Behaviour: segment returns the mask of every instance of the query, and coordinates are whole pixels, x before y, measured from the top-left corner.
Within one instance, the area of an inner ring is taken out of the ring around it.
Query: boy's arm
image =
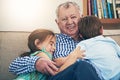
[[[61,66],[64,64],[68,57],[67,55],[66,57],[62,57],[54,59],[54,62],[56,62],[56,66],[60,67]]]
[[[67,57],[63,58],[64,62],[63,66],[62,64],[61,66],[58,72],[59,72],[65,69],[69,66],[76,62],[76,61],[78,58],[82,58],[86,55],[82,54],[85,52],[81,50],[80,51],[80,47],[77,47],[74,51],[70,53]],[[61,59],[62,61],[62,58]]]

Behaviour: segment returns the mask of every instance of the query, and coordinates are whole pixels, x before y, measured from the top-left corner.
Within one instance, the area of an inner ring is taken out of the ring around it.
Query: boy
[[[108,37],[104,37],[103,34],[103,28],[102,24],[98,18],[94,16],[87,16],[85,17],[80,19],[79,23],[78,21],[78,26],[80,35],[84,40],[80,42],[77,46],[78,46],[82,47],[80,48],[86,51],[85,53],[86,57],[85,55],[84,59],[87,60],[100,70],[100,72],[102,76],[105,80],[120,80],[120,57],[119,59],[120,53],[120,48],[119,46],[112,38]]]

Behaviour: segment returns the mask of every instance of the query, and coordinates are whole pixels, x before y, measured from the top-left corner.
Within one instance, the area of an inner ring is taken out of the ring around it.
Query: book
[[[117,18],[120,18],[120,8],[116,8],[117,13],[116,11],[117,15]]]
[[[91,0],[88,0],[88,14],[90,17],[91,13]]]
[[[119,8],[120,8],[120,0],[116,0],[116,9]]]
[[[116,4],[115,0],[113,0],[113,6],[114,18],[117,18],[116,9]]]
[[[94,2],[93,6],[94,4],[94,14],[97,18],[98,17],[98,13],[97,4],[97,0],[94,0],[93,4]]]
[[[118,18],[120,18],[120,10],[117,11],[118,15]]]
[[[113,17],[113,12],[112,14],[113,10],[113,7],[112,0],[107,0],[107,6],[108,12],[108,16],[111,20]]]
[[[102,1],[103,0],[100,0],[101,9],[102,13],[102,18],[104,18],[103,10]]]
[[[119,4],[120,6],[120,0],[116,0],[116,4]]]
[[[83,16],[87,16],[88,14],[87,15],[88,11],[88,6],[87,8],[88,4],[87,6],[87,0],[83,0]]]
[[[91,0],[90,4],[91,2],[91,15],[94,15],[94,0]]]
[[[107,0],[102,0],[102,4],[103,12],[103,16],[104,18],[108,18],[107,12],[106,1]]]
[[[120,0],[116,0],[116,8],[117,18],[120,18]]]
[[[103,18],[102,17],[102,6],[101,8],[102,4],[101,6],[101,0],[97,0],[97,2],[98,14],[99,19]]]

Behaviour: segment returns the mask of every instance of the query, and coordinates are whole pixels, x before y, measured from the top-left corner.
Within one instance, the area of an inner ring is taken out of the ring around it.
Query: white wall
[[[32,31],[37,28],[45,28],[50,29],[56,32],[59,32],[59,30],[56,23],[55,24],[55,20],[56,16],[55,11],[58,5],[63,2],[67,1],[69,0],[0,0],[0,31]],[[73,1],[77,2],[80,6],[81,8],[82,6],[82,0],[70,0]]]

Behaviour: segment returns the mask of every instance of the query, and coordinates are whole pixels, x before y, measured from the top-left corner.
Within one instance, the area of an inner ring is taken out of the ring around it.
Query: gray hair
[[[68,1],[68,2],[63,3],[58,6],[56,10],[56,16],[58,19],[59,15],[59,10],[61,6],[62,6],[67,9],[68,8],[72,5],[76,7],[79,11],[80,15],[81,13],[80,12],[80,8],[78,4],[77,3]]]

